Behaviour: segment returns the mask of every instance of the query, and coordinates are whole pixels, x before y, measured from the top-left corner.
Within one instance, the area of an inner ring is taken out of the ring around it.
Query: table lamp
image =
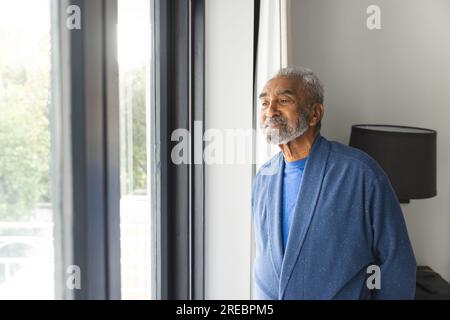
[[[396,193],[400,203],[409,203],[411,199],[421,199],[434,197],[437,193],[436,188],[436,142],[437,132],[433,130],[420,128],[388,125],[381,125],[361,124],[352,126],[350,141],[350,146],[363,150],[378,162],[388,176],[393,187]]]

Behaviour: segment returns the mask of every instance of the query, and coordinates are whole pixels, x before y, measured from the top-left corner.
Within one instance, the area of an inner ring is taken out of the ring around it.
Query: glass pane
[[[120,207],[121,229],[121,265],[122,299],[151,299],[151,254],[150,213],[148,185],[148,140],[149,126],[148,120],[149,100],[150,48],[151,44],[150,19],[150,0],[118,0],[118,46],[120,102],[121,162],[121,196]]]
[[[50,0],[1,0],[0,5],[0,232],[0,299],[54,299],[54,260],[52,204],[50,190],[51,183],[50,162],[50,120],[51,82],[51,45]]]

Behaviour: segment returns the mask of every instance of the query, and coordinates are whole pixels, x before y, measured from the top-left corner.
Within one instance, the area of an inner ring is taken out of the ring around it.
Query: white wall
[[[450,282],[450,89],[450,0],[370,0],[341,0],[337,1],[317,0],[292,0],[290,13],[292,48],[291,64],[311,67],[325,83],[325,118],[323,122],[323,136],[348,144],[351,124],[360,123],[380,123],[417,126],[438,130],[438,196],[432,199],[416,200],[402,206],[418,264],[430,266]],[[372,4],[380,5],[382,29],[371,31],[366,28],[366,8]]]
[[[250,299],[251,239],[251,196],[252,164],[236,165],[207,165],[205,178],[206,186],[206,299]],[[252,129],[253,63],[253,0],[207,0],[206,5],[206,119],[205,128],[222,130],[230,128]]]

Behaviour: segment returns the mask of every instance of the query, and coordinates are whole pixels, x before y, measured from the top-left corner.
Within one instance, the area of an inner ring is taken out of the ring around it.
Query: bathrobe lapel
[[[291,276],[302,249],[308,229],[311,223],[321,188],[329,153],[329,145],[328,141],[319,135],[316,139],[311,150],[307,164],[304,171],[302,184],[299,193],[292,223],[286,245],[286,249],[282,258],[280,277],[279,298],[283,299]],[[273,234],[277,242],[275,249],[277,259],[280,251],[279,246],[282,250],[281,235],[281,205],[277,205],[277,211],[275,211],[278,219],[277,226],[277,232]],[[272,189],[277,191],[278,195],[277,200],[281,203],[282,191],[282,182],[283,170],[281,170],[281,179],[277,178],[277,189]]]
[[[272,168],[278,168],[270,176],[269,196],[267,200],[268,214],[270,215],[269,232],[269,239],[270,245],[272,262],[279,281],[280,278],[281,268],[283,257],[282,227],[282,188],[283,182],[284,160],[282,153],[280,152],[273,160]]]

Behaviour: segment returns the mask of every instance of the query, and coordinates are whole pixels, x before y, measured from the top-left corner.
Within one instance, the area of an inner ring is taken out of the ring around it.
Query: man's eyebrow
[[[294,94],[291,90],[287,89],[283,89],[276,91],[276,94],[279,95],[294,95]]]
[[[278,95],[294,95],[294,94],[291,90],[287,89],[280,89],[275,92],[277,96]],[[268,93],[264,92],[259,95],[259,98],[262,98],[267,96],[267,94]]]

